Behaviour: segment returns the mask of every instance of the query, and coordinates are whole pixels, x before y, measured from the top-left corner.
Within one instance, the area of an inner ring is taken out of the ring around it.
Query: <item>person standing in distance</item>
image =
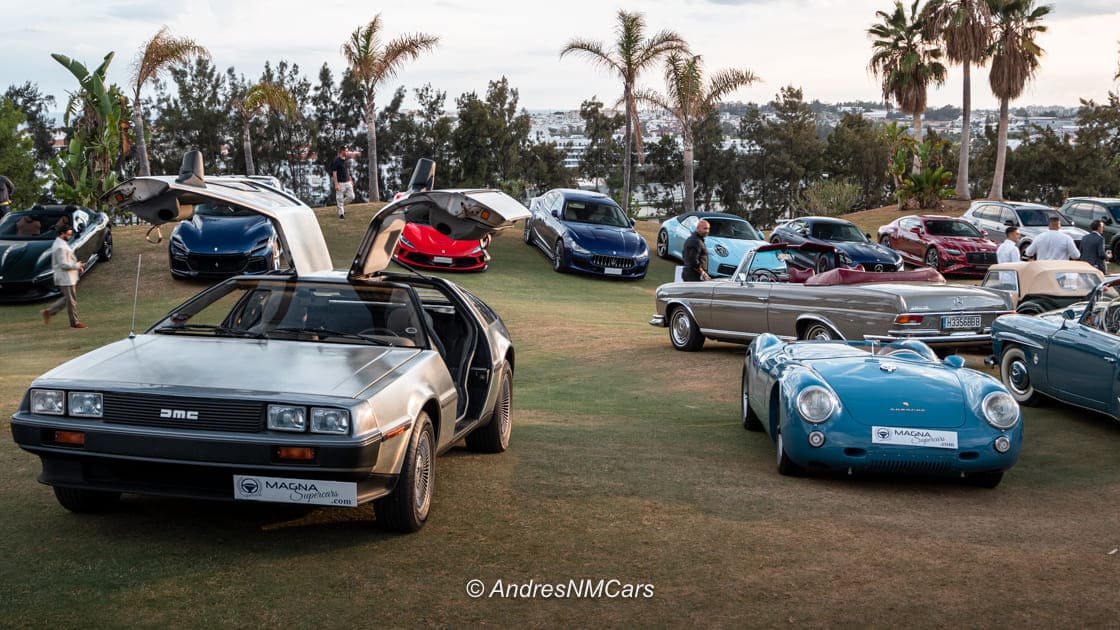
[[[0,219],[11,209],[11,195],[14,194],[15,188],[11,180],[0,173]]]
[[[708,254],[704,240],[710,231],[710,224],[705,220],[700,220],[697,224],[694,232],[686,241],[683,247],[683,254],[684,268],[681,276],[683,281],[702,281],[711,279],[707,271],[708,263]]]
[[[1107,267],[1106,260],[1111,256],[1111,252],[1106,249],[1103,234],[1104,222],[1099,220],[1093,220],[1090,224],[1090,232],[1082,239],[1080,260],[1088,263],[1107,274]]]
[[[1080,256],[1080,252],[1072,238],[1068,235],[1060,231],[1061,227],[1061,219],[1055,214],[1049,217],[1049,229],[1035,238],[1028,247],[1025,253],[1028,258],[1033,257],[1037,260],[1077,260]]]
[[[88,328],[78,320],[76,301],[76,286],[80,273],[84,271],[85,267],[84,263],[77,260],[69,243],[74,233],[73,228],[68,225],[60,228],[52,245],[51,253],[54,283],[61,292],[61,297],[40,313],[45,324],[49,324],[50,317],[66,307],[71,328]]]
[[[353,180],[347,155],[349,147],[341,146],[337,155],[331,163],[329,168],[335,193],[339,219],[345,219],[345,204],[351,202],[355,199]]]
[[[1000,245],[997,250],[997,263],[1003,263],[1018,262],[1022,259],[1018,245],[1020,238],[1020,232],[1018,227],[1010,226],[1005,229],[1005,240]]]

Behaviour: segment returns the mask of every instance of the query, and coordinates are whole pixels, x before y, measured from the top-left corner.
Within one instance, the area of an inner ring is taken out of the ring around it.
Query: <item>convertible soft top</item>
[[[857,284],[880,282],[918,282],[936,284],[945,284],[946,280],[940,273],[930,267],[925,267],[913,271],[897,272],[872,272],[846,268],[838,268],[814,275],[805,281],[805,285],[816,286],[823,286]]]

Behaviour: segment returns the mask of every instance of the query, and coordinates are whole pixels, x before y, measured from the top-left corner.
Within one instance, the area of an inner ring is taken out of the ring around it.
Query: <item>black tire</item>
[[[1027,256],[1026,252],[1030,244],[1030,241],[1021,241],[1017,244],[1020,250],[1020,255],[1022,260],[1026,260]]]
[[[389,495],[375,500],[374,505],[377,523],[381,528],[404,533],[416,532],[425,524],[430,511],[434,482],[434,462],[436,447],[431,421],[425,412],[420,412],[410,437],[410,441],[396,486]]]
[[[1111,262],[1115,264],[1120,262],[1120,239],[1117,239],[1112,245],[1111,249],[1112,253],[1111,261],[1106,261],[1106,262]]]
[[[993,489],[999,485],[1003,477],[1003,471],[995,472],[971,473],[966,477],[966,481],[971,485],[982,488]]]
[[[891,246],[891,237],[887,234],[883,234],[879,240],[880,245],[889,249],[893,249]]]
[[[53,488],[56,499],[61,506],[74,513],[98,513],[110,510],[118,504],[121,496],[121,492],[103,491],[55,486]]]
[[[827,341],[839,338],[832,329],[823,324],[814,322],[807,326],[801,338],[805,340],[812,340]]]
[[[1021,405],[1032,406],[1038,403],[1041,396],[1031,385],[1028,363],[1022,347],[1012,345],[1005,348],[1000,359],[1000,379],[1012,397]]]
[[[775,439],[777,451],[777,467],[779,474],[785,476],[798,477],[804,475],[804,469],[800,466],[790,460],[784,448],[784,442],[779,428]]]
[[[749,401],[749,387],[747,377],[747,370],[745,366],[742,373],[741,388],[741,411],[744,430],[755,432],[760,432],[765,429],[758,416],[750,406]],[[746,361],[750,360],[749,352]]]
[[[1047,300],[1037,299],[1029,299],[1020,303],[1016,309],[1016,313],[1027,315],[1037,315],[1050,310],[1054,308],[1053,303]]]
[[[112,259],[113,251],[113,237],[111,228],[107,228],[104,241],[98,251],[98,261],[108,261]]]
[[[523,234],[523,239],[524,243],[528,245],[532,245],[532,237],[531,232],[530,223],[529,219],[526,219]]]
[[[682,307],[676,307],[669,314],[669,334],[671,342],[675,349],[682,351],[697,351],[703,346],[705,339],[695,321],[686,309]]]
[[[668,252],[668,238],[667,231],[664,230],[660,230],[657,235],[656,240],[656,252],[659,257],[663,259],[669,259],[671,258]]]
[[[781,238],[777,235],[773,235],[770,240],[770,242],[774,244],[782,242]]]
[[[553,270],[559,273],[564,273],[567,269],[567,265],[564,261],[564,248],[562,239],[558,239],[554,244],[553,253]]]
[[[923,260],[926,266],[930,267],[937,271],[941,271],[941,262],[938,250],[934,247],[930,247],[926,252]]]
[[[466,436],[466,445],[472,451],[488,453],[500,453],[508,449],[512,427],[511,418],[512,390],[512,378],[507,364],[502,365],[498,393],[491,419],[485,426],[477,428]]]

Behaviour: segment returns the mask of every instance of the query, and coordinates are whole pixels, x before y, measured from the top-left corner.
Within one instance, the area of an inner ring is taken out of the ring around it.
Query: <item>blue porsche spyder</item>
[[[656,243],[656,253],[663,258],[681,260],[685,241],[693,234],[699,221],[707,220],[711,230],[705,240],[709,258],[708,272],[711,277],[727,277],[732,275],[745,254],[766,243],[765,238],[749,221],[736,215],[719,212],[690,212],[666,220],[658,231]]]
[[[280,240],[271,222],[266,218],[248,209],[217,203],[201,203],[196,205],[193,217],[176,225],[169,240],[169,263],[172,276],[181,279],[218,279],[240,274],[264,273],[281,269],[287,265]]]
[[[998,379],[965,367],[963,358],[953,355],[942,360],[924,343],[913,340],[885,343],[862,341],[809,341],[788,343],[769,333],[761,335],[749,347],[742,375],[742,418],[745,429],[767,432],[776,445],[778,472],[786,476],[813,471],[896,473],[963,477],[972,484],[990,488],[999,485],[1004,472],[1017,462],[1023,435],[1020,407]]]
[[[1110,276],[1090,294],[1089,302],[1071,305],[1065,309],[1035,316],[1007,315],[996,319],[992,326],[993,355],[986,360],[989,365],[999,365],[1002,380],[1016,400],[1023,405],[1035,405],[1042,395],[1073,405],[1105,414],[1114,419],[1120,419],[1120,315],[1120,277]]]
[[[828,244],[840,249],[854,261],[868,271],[904,271],[903,258],[895,251],[874,242],[852,222],[843,219],[828,217],[798,217],[774,229],[771,234],[771,243],[784,242],[794,244],[813,242]]]
[[[524,231],[524,243],[540,248],[551,260],[554,269],[559,272],[575,271],[592,274],[637,279],[645,277],[649,262],[649,249],[647,244],[634,228],[634,221],[608,196],[596,192],[572,189],[553,189],[530,201],[531,216],[526,220]]]

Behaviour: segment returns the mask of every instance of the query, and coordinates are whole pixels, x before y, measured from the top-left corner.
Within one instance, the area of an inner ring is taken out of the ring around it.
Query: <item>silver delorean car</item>
[[[189,218],[196,203],[219,203],[252,210],[273,220],[292,262],[289,272],[235,277],[209,288],[179,306],[141,334],[114,342],[63,364],[34,380],[11,420],[11,429],[18,446],[42,458],[41,482],[52,487],[61,506],[78,513],[110,509],[124,493],[351,507],[373,502],[378,524],[407,533],[423,526],[431,508],[435,456],[465,437],[468,448],[486,452],[504,452],[510,441],[514,349],[503,320],[480,299],[449,281],[415,273],[384,272],[406,221],[422,221],[457,239],[477,239],[527,217],[529,212],[515,200],[495,190],[433,190],[434,164],[424,159],[417,167],[410,193],[376,212],[348,271],[332,270],[327,247],[313,211],[293,196],[252,182],[205,179],[198,152],[187,153],[179,176],[138,177],[107,192],[105,201],[155,224]]]

